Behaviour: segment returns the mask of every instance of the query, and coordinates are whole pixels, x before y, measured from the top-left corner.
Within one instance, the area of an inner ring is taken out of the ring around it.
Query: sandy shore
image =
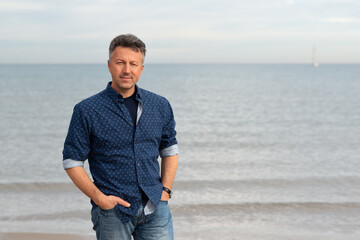
[[[95,237],[89,236],[83,236],[71,234],[60,234],[40,233],[0,233],[0,239],[3,240],[95,240]]]

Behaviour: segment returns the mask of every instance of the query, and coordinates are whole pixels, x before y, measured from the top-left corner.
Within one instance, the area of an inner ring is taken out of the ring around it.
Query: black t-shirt
[[[131,116],[134,126],[136,126],[137,112],[138,103],[136,99],[136,90],[133,95],[127,98],[124,98],[124,102]]]

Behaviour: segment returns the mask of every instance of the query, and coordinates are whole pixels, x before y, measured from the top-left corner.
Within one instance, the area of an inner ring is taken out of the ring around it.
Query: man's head
[[[120,35],[113,39],[111,43],[110,42],[109,53],[108,68],[110,73],[112,77],[112,82],[111,87],[125,98],[131,96],[135,90],[135,86],[138,81],[144,67],[144,60],[146,49],[145,44],[139,39],[135,36],[130,34]]]
[[[109,60],[111,60],[113,52],[114,51],[116,47],[120,47],[129,48],[136,52],[140,51],[143,57],[142,62],[143,63],[144,63],[146,52],[146,47],[144,42],[134,35],[132,34],[123,34],[125,35],[120,35],[114,38],[111,42],[109,48]]]

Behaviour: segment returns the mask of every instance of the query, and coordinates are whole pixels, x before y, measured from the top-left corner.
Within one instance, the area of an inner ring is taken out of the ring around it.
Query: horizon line
[[[227,64],[232,65],[263,65],[311,65],[314,63],[304,62],[213,62],[205,63],[207,62],[201,63],[202,62],[196,63],[184,63],[180,62],[176,63],[167,63],[153,62],[149,62],[151,63],[146,63],[143,65],[210,65],[221,64],[223,65]],[[13,62],[7,63],[1,63],[0,61],[0,65],[108,65],[105,63],[60,63],[62,62],[56,63],[40,63],[42,62],[36,63],[11,63]],[[326,63],[322,63],[318,65],[324,65],[355,65],[360,64],[360,62],[328,62]]]

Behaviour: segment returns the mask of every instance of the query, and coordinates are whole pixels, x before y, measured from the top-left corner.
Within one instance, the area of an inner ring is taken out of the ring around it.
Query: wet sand
[[[0,239],[3,240],[96,240],[95,236],[86,236],[88,237],[72,234],[60,234],[40,233],[17,233],[13,232],[15,233],[0,233]]]

